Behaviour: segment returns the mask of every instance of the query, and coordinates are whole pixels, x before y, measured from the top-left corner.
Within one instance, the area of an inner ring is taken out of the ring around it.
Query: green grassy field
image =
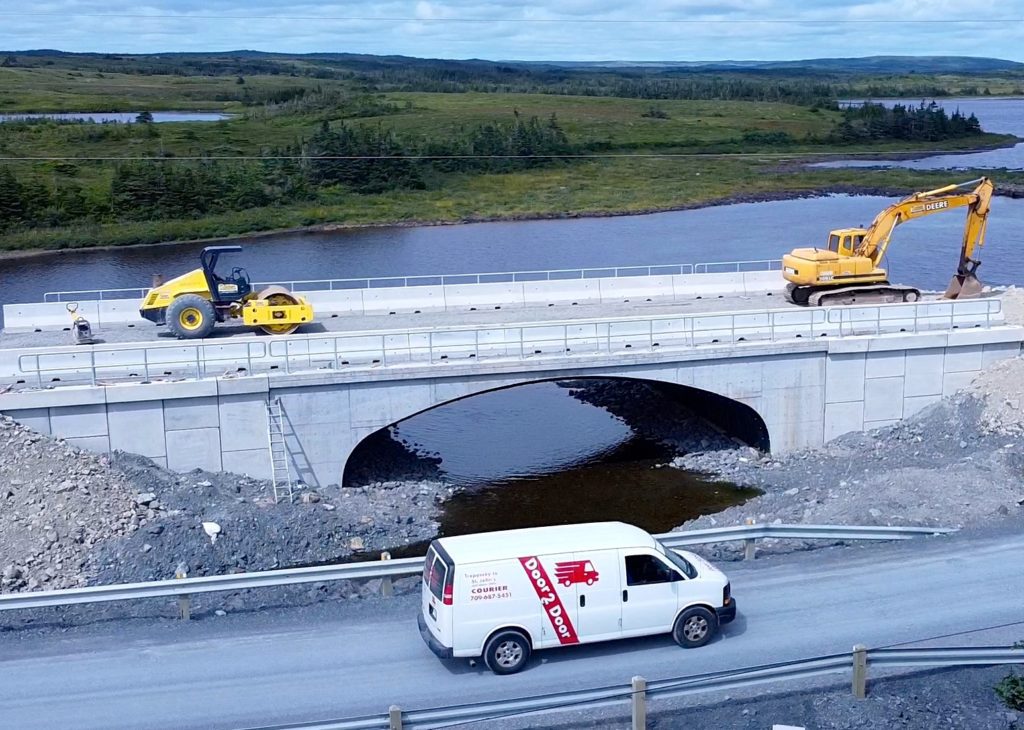
[[[86,158],[161,158],[160,165],[190,164],[180,158],[256,156],[309,139],[323,123],[380,126],[409,141],[457,138],[479,125],[536,117],[545,123],[553,114],[572,145],[588,154],[621,155],[557,163],[544,168],[501,174],[429,173],[424,190],[405,189],[376,194],[355,194],[335,187],[318,190],[316,200],[179,220],[127,221],[9,231],[0,236],[0,249],[63,248],[204,238],[331,223],[351,225],[639,212],[707,204],[722,200],[833,189],[877,189],[879,176],[862,170],[807,170],[794,163],[808,154],[972,149],[1011,141],[1008,136],[986,135],[935,142],[880,141],[840,147],[821,143],[841,119],[841,113],[813,106],[758,101],[666,100],[538,93],[376,91],[354,75],[319,78],[288,73],[245,74],[199,75],[121,73],[103,69],[95,59],[77,69],[66,59],[52,66],[0,69],[0,112],[47,112],[217,110],[234,115],[223,122],[144,125],[56,124],[0,124],[0,158],[72,158],[72,164],[56,160],[2,161],[23,181],[76,186],[92,206],[108,202],[114,163]],[[950,182],[950,174],[894,170],[885,174],[885,188],[905,192]],[[334,94],[331,105],[256,102],[296,95],[298,89]],[[749,133],[787,133],[793,142],[777,146],[749,139]],[[653,154],[741,153],[740,157],[658,157]],[[927,79],[952,87],[965,79]],[[1021,175],[1007,175],[1007,183],[1021,185]],[[1004,88],[991,82],[993,94]]]

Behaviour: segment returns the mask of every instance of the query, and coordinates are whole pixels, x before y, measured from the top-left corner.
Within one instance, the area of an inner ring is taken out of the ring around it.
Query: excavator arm
[[[980,289],[980,285],[973,274],[981,262],[974,257],[976,250],[983,246],[988,213],[994,186],[990,179],[982,178],[915,194],[888,207],[876,216],[855,253],[868,258],[877,266],[884,256],[895,228],[906,221],[961,207],[968,207],[959,263],[945,298],[957,298],[966,286]]]

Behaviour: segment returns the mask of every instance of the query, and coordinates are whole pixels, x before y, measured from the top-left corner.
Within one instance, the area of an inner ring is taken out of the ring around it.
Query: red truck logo
[[[564,587],[568,587],[574,584],[584,583],[591,585],[599,580],[599,573],[595,570],[591,560],[582,561],[569,561],[556,563],[555,570],[555,576],[557,581]]]

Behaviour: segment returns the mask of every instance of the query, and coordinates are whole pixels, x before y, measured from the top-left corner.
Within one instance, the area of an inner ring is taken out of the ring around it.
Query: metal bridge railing
[[[430,366],[455,363],[474,364],[486,361],[531,361],[671,351],[711,345],[808,340],[819,338],[991,327],[1002,322],[1000,299],[850,307],[771,310],[557,322],[529,325],[452,328],[258,338],[251,337],[140,345],[97,345],[85,350],[65,348],[17,355],[15,375],[5,375],[3,379],[40,388],[107,381],[147,382],[153,379],[199,379],[226,375],[285,374],[322,369],[341,371],[394,366]]]
[[[276,284],[297,292],[427,286],[522,282],[669,275],[684,275],[698,273],[729,273],[777,270],[781,269],[781,261],[769,260],[722,262],[690,264],[674,264],[501,272],[334,279],[294,280],[279,280],[253,283],[254,289]],[[114,299],[143,299],[149,291],[147,287],[45,292],[44,303],[75,301],[104,301]]]

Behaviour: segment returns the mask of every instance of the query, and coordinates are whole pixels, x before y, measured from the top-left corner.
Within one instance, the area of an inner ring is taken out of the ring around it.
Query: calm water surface
[[[245,242],[240,262],[256,281],[445,274],[625,266],[777,258],[795,246],[823,245],[830,229],[868,224],[878,211],[896,199],[873,196],[830,196],[800,200],[742,204],[638,216],[404,228],[394,227],[319,233],[285,234]],[[172,245],[58,253],[34,257],[0,259],[0,304],[41,301],[46,291],[147,286],[156,272],[171,276],[197,267],[202,244]],[[956,211],[910,222],[897,230],[888,256],[893,279],[931,289],[945,289],[958,255],[964,217]],[[1024,283],[1024,200],[994,199],[980,276],[990,284]]]
[[[956,155],[938,155],[916,160],[887,161],[862,159],[848,160],[837,160],[815,164],[814,167],[895,167],[925,170],[948,169],[1024,169],[1024,142],[1015,146],[982,152]],[[938,105],[950,113],[958,109],[966,115],[975,113],[985,131],[1024,137],[1024,98],[944,98],[935,100]],[[878,99],[873,101],[891,106],[895,104],[918,105],[921,99]]]
[[[110,112],[102,113],[46,113],[6,114],[0,113],[0,123],[42,119],[65,122],[126,123],[135,123],[139,112],[130,113]],[[228,114],[201,112],[152,112],[154,123],[183,122],[214,122],[229,118]]]

